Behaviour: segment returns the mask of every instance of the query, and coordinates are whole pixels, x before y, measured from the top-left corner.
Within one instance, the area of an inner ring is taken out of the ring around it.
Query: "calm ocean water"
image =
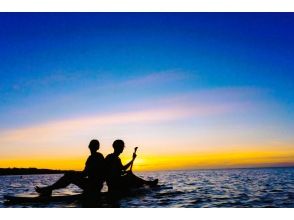
[[[133,196],[119,200],[119,207],[126,207],[198,207],[294,207],[294,168],[267,168],[263,169],[245,169],[211,170],[179,171],[148,172],[137,174],[145,178],[151,177],[160,179],[159,183],[162,187],[152,190],[146,190]],[[54,181],[62,175],[57,175],[38,175],[16,176],[0,176],[0,207],[82,207],[79,201],[69,202],[58,202],[46,204],[33,204],[6,206],[3,200],[3,195],[10,194],[34,194],[34,185],[45,185]],[[56,194],[69,194],[81,192],[78,188],[72,185],[65,189],[57,191]]]

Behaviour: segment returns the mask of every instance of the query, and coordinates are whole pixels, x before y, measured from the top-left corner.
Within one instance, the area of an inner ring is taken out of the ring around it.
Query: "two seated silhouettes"
[[[119,157],[119,155],[124,151],[125,145],[122,140],[114,140],[113,145],[114,152],[108,155],[107,155],[105,159],[101,153],[97,152],[99,150],[100,144],[98,140],[91,140],[89,144],[90,155],[87,160],[85,166],[84,170],[80,172],[71,172],[67,173],[58,180],[53,184],[45,187],[40,187],[36,186],[35,189],[41,196],[51,196],[53,190],[64,188],[71,184],[74,184],[83,190],[84,195],[99,195],[100,192],[103,186],[104,181],[106,181],[108,188],[108,192],[114,193],[115,192],[124,192],[130,190],[128,189],[137,188],[145,185],[152,186],[156,186],[158,182],[158,178],[152,181],[147,181],[133,174],[131,170],[127,171],[132,165],[137,155],[134,153],[131,161],[125,165],[123,165]]]

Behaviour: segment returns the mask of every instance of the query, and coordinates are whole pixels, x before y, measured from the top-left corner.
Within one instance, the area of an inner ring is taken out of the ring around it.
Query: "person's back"
[[[119,180],[123,173],[122,172],[123,166],[119,157],[113,153],[108,155],[107,155],[105,159],[106,173],[106,181],[109,188],[117,188],[119,183]]]
[[[95,152],[89,156],[86,162],[85,170],[84,171],[89,180],[95,184],[97,183],[102,185],[105,179],[105,161],[103,156],[101,153]]]

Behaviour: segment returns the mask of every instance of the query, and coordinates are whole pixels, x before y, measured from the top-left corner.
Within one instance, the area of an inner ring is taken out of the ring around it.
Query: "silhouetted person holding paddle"
[[[89,144],[89,149],[91,153],[86,162],[84,170],[81,172],[73,172],[67,173],[62,177],[58,181],[52,185],[45,187],[35,187],[35,189],[40,195],[47,196],[51,195],[53,190],[67,187],[70,184],[74,184],[85,191],[83,192],[87,194],[99,193],[103,187],[103,183],[105,179],[105,163],[104,158],[102,154],[97,152],[100,146],[99,140],[92,140]]]
[[[132,173],[132,169],[129,170],[131,171],[127,171],[128,168],[132,168],[133,163],[137,155],[136,154],[136,148],[134,154],[133,152],[133,157],[131,161],[125,165],[122,165],[119,155],[123,152],[125,145],[123,141],[121,140],[115,140],[113,143],[114,152],[113,153],[108,155],[105,159],[106,165],[106,181],[108,186],[108,190],[109,192],[118,191],[124,191],[133,188],[139,187],[145,185],[153,186],[157,185],[158,181],[158,179],[152,181],[148,181],[144,180],[143,179],[136,176]]]

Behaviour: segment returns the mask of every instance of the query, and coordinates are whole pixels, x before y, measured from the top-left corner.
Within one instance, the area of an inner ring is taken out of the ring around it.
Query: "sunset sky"
[[[294,14],[282,13],[136,13],[77,13],[34,13],[0,13],[0,167],[30,167],[81,170],[89,153],[87,147],[90,140],[94,138],[101,142],[101,151],[105,156],[112,151],[112,142],[116,139],[123,139],[127,145],[121,159],[129,160],[135,145],[139,148],[134,170],[145,170],[277,166],[294,165],[294,25]]]

